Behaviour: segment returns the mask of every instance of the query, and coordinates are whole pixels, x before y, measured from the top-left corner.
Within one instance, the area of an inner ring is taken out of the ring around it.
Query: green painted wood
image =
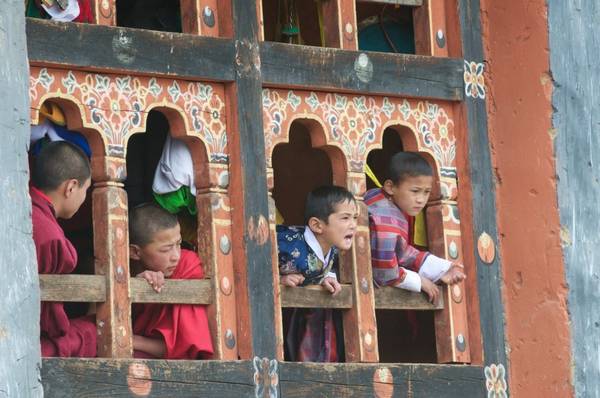
[[[40,307],[36,255],[32,238],[31,201],[28,192],[29,172],[27,150],[29,143],[29,98],[28,94],[29,74],[26,49],[24,7],[24,0],[3,0],[0,9],[0,92],[2,98],[0,108],[0,134],[2,141],[0,148],[0,158],[2,162],[0,169],[0,228],[3,232],[3,237],[0,241],[0,268],[2,292],[0,302],[0,397],[41,397],[43,393],[39,379],[40,350],[39,339],[39,319]]]

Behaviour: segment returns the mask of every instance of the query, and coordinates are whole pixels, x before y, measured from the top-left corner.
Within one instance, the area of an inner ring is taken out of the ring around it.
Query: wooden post
[[[218,0],[180,0],[181,15],[182,21],[182,28],[184,33],[206,36],[218,37],[220,33],[219,12]]]
[[[325,35],[325,41],[324,46],[349,50],[358,50],[357,28],[356,15],[354,0],[329,0],[321,2],[323,21]]]
[[[370,243],[368,217],[368,210],[360,195],[365,191],[359,188],[358,192],[354,192],[358,207],[359,215],[357,230],[351,250],[341,253],[341,283],[351,283],[353,291],[353,308],[344,312],[343,318],[346,362],[378,362],[379,358],[378,353],[377,326],[375,316],[375,306],[370,251]],[[365,174],[350,172],[347,179],[347,187],[352,190],[354,186],[365,187]]]
[[[228,122],[228,135],[231,151],[231,177],[230,196],[235,210],[233,219],[234,235],[234,248],[236,279],[236,293],[238,300],[238,321],[240,344],[239,350],[242,358],[258,357],[276,359],[278,350],[273,328],[275,324],[277,310],[274,286],[271,242],[270,238],[267,184],[266,177],[264,135],[262,120],[262,82],[260,68],[260,55],[258,43],[258,28],[256,18],[247,18],[256,15],[256,3],[252,0],[232,0],[232,7],[235,50],[235,82],[227,87],[229,113]],[[246,341],[242,347],[242,339]]]
[[[423,0],[423,5],[419,7],[414,8],[413,15],[413,22],[415,38],[415,44],[416,54],[421,55],[447,57],[448,53],[445,5],[445,1],[433,0]]]
[[[0,226],[4,235],[0,242],[0,273],[2,277],[2,304],[0,308],[0,396],[40,397],[44,394],[40,381],[40,295],[38,283],[36,252],[32,239],[31,200],[28,194],[28,166],[26,149],[29,142],[29,96],[28,92],[29,72],[26,47],[24,2],[20,0],[9,0],[3,2],[0,8],[0,50],[3,55],[3,61],[0,65],[0,92],[4,93],[0,113],[3,142],[0,146],[0,158],[2,162],[0,177],[2,184],[0,191]]]
[[[95,272],[106,277],[106,301],[97,305],[96,321],[98,330],[98,357],[129,358],[132,354],[131,305],[129,294],[129,252],[127,198],[122,182],[125,178],[125,158],[106,157],[92,159],[92,177],[94,181],[93,200],[93,217]]]
[[[116,26],[116,0],[90,0],[95,24],[99,25]]]
[[[435,321],[437,354],[439,363],[470,363],[470,344],[469,339],[465,289],[464,282],[451,286],[443,288],[444,302],[445,304],[443,310],[435,312]],[[443,200],[429,204],[426,213],[429,251],[437,256],[453,261],[463,262],[460,227],[459,220],[457,216],[457,202],[448,200]]]
[[[213,298],[212,303],[207,307],[215,351],[215,359],[236,360],[238,356],[236,313],[236,297],[234,285],[233,257],[231,252],[232,244],[231,211],[226,189],[228,181],[224,181],[220,176],[229,175],[226,166],[209,163],[211,179],[211,187],[197,193],[198,220],[198,237],[200,256],[204,264],[205,274],[211,281]]]
[[[278,251],[276,233],[276,207],[274,199],[272,197],[272,190],[274,186],[273,168],[269,167],[267,169],[267,178],[269,214],[269,224],[270,236],[272,237],[271,248],[271,252],[273,275],[275,316],[274,330],[277,353],[276,358],[282,361],[284,358],[284,341],[281,304],[281,288],[278,263]]]

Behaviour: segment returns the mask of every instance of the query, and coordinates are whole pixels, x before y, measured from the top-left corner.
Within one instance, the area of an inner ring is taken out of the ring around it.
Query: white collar
[[[313,232],[309,227],[310,226],[305,226],[304,237],[305,241],[308,245],[313,251],[316,255],[319,260],[326,266],[327,265],[332,252],[332,246],[325,257],[323,253],[322,248]]]

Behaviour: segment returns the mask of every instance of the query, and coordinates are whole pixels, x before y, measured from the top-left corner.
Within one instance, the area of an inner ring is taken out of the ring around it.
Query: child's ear
[[[382,187],[383,191],[389,195],[393,195],[393,189],[395,184],[394,184],[392,180],[388,179],[386,179]]]
[[[140,260],[141,258],[141,247],[135,244],[130,244],[129,247],[129,255],[130,259],[136,260]]]
[[[308,222],[308,227],[314,232],[312,233],[318,234],[322,233],[323,229],[323,221],[316,217],[311,217]]]
[[[79,183],[77,179],[69,179],[71,180],[66,180],[63,184],[63,195],[67,198],[69,198],[73,192],[75,188],[79,187]]]

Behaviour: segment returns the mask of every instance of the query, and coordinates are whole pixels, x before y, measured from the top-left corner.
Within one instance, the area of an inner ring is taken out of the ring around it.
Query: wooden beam
[[[370,3],[389,4],[403,6],[410,6],[415,7],[422,6],[423,4],[423,0],[356,0],[357,3]]]
[[[142,278],[130,278],[130,294],[132,303],[153,303],[186,304],[211,304],[212,300],[212,290],[211,281],[206,279],[200,280],[166,280],[164,286],[159,294]]]
[[[167,397],[190,398],[215,396],[215,392],[219,392],[218,396],[235,398],[255,396],[254,369],[251,361],[222,362],[218,361],[186,361],[142,360],[76,359],[67,359],[50,358],[43,359],[42,372],[42,381],[45,397],[137,397]]]
[[[485,396],[485,377],[482,367],[477,366],[414,364],[331,364],[297,363],[269,361],[266,369],[261,361],[179,361],[145,360],[74,359],[48,358],[42,360],[42,382],[46,396],[85,397],[109,396],[186,397],[213,396],[238,398],[253,396],[314,397],[431,397],[476,397]],[[281,387],[281,394],[268,394]]]
[[[166,280],[161,293],[156,293],[145,280],[140,278],[130,278],[130,294],[131,302],[136,303],[195,304],[210,304],[212,300],[212,288],[210,280]],[[39,275],[41,294],[41,301],[82,302],[106,302],[106,278],[101,275],[71,275]]]
[[[458,366],[419,364],[330,364],[324,365],[313,363],[282,363],[280,367],[279,380],[282,397],[374,397],[409,397],[413,398],[450,397],[480,397],[485,396],[485,379],[482,368],[477,366]]]
[[[393,287],[383,287],[375,289],[375,309],[382,309],[409,310],[418,310],[422,311],[433,310],[442,310],[444,307],[444,301],[442,295],[437,303],[433,304],[429,302],[424,294],[411,292],[406,290]]]
[[[282,307],[305,308],[325,308],[348,309],[352,308],[352,287],[349,285],[342,285],[342,291],[334,296],[320,285],[311,285],[303,287],[290,287],[281,285],[281,297]]]
[[[106,301],[106,277],[101,275],[81,275],[71,274],[69,275],[39,275],[39,279],[41,294],[41,301],[76,302],[102,302]]]
[[[151,75],[176,76],[185,79],[229,82],[235,80],[235,42],[228,39],[83,24],[63,23],[31,19],[27,20],[28,53],[31,65],[46,65],[79,69]],[[293,45],[269,42],[260,42],[261,64],[249,59],[244,67],[256,69],[262,77],[262,84],[266,86],[285,87],[298,87],[340,92],[359,92],[365,95],[387,95],[431,98],[457,101],[463,99],[463,60],[409,55],[356,51]]]
[[[217,38],[126,28],[121,28],[88,24],[63,23],[27,18],[27,29],[28,56],[32,65],[48,65],[95,71],[110,71],[126,73],[174,76],[198,80],[227,81],[233,80],[234,47],[231,40]]]
[[[276,87],[295,87],[310,88],[322,91],[335,91],[358,92],[365,95],[375,94],[414,97],[434,98],[444,100],[458,101],[463,99],[463,61],[458,59],[371,52],[361,52],[336,49],[294,45],[270,42],[262,42],[261,47],[261,65],[264,85]]]

